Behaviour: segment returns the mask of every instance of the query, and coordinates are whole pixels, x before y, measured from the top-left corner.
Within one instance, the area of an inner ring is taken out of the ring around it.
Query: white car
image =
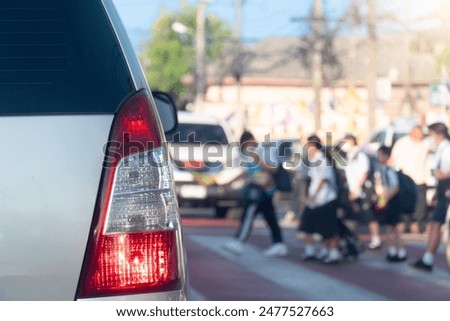
[[[178,199],[181,209],[192,209],[196,212],[213,209],[216,217],[225,217],[229,208],[241,206],[240,188],[245,184],[243,180],[230,183],[242,173],[243,169],[239,165],[240,155],[238,142],[234,138],[227,124],[214,117],[196,113],[180,111],[178,115],[178,127],[174,132],[167,136],[170,146],[171,154],[174,160],[174,175]]]
[[[0,173],[0,300],[184,300],[188,298],[185,252],[172,173],[163,131],[176,127],[176,113],[168,97],[160,94],[154,99],[111,0],[72,1],[54,0],[25,1],[2,0],[0,12],[0,146],[2,153]]]
[[[404,129],[400,130],[392,126],[388,126],[388,127],[375,131],[371,137],[369,145],[370,150],[374,152],[381,146],[393,147],[397,140],[409,134],[409,131],[405,130]]]

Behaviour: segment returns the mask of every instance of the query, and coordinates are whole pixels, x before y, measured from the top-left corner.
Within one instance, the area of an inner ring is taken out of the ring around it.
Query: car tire
[[[218,218],[225,218],[229,209],[228,207],[216,207],[215,212],[215,217]]]

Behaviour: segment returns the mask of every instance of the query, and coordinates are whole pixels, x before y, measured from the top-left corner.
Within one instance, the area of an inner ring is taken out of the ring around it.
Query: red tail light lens
[[[177,239],[177,229],[179,222],[175,193],[173,189],[173,179],[165,147],[161,142],[159,124],[149,104],[149,97],[142,91],[129,100],[121,107],[114,120],[110,143],[106,157],[102,181],[80,281],[77,298],[85,298],[115,295],[148,293],[158,291],[173,290],[179,288],[179,272]]]
[[[201,169],[205,167],[206,167],[205,163],[201,161],[189,160],[191,161],[188,161],[184,162],[184,167],[187,169]]]
[[[88,280],[81,297],[85,297],[117,294],[115,295],[154,291],[161,291],[173,289],[177,286],[178,278],[178,267],[175,231],[162,231],[160,232],[109,235],[102,237],[96,262],[93,271]]]

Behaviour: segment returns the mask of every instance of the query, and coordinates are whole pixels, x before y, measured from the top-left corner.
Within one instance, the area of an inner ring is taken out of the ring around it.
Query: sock
[[[378,236],[373,236],[371,239],[371,243],[376,244],[380,244],[381,242],[380,237]]]
[[[434,256],[431,252],[427,251],[423,256],[422,260],[425,264],[432,265],[434,262]]]
[[[317,256],[322,258],[326,257],[328,253],[328,249],[324,246],[321,246],[318,252]]]
[[[388,254],[389,256],[393,256],[397,255],[397,250],[395,246],[389,246],[388,250]]]
[[[336,249],[334,248],[329,250],[329,254],[328,258],[333,260],[336,259],[340,259],[340,252]]]
[[[405,248],[401,248],[397,250],[397,254],[399,258],[405,258],[407,255],[406,250]]]

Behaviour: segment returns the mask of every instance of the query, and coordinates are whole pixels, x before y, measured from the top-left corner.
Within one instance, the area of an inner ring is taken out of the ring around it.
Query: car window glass
[[[371,139],[372,144],[373,143],[375,142],[379,143],[383,143],[385,138],[385,132],[381,132],[374,134]]]
[[[92,1],[26,0],[1,0],[0,8],[0,114],[32,114],[73,113],[113,113],[124,99],[132,90],[130,78],[125,61],[101,2],[97,0]]]
[[[228,144],[227,138],[223,128],[219,125],[199,124],[195,124],[179,123],[177,129],[172,133],[167,136],[168,141],[173,143],[190,144],[194,143],[207,144],[217,144],[224,145]]]
[[[394,133],[393,139],[393,143],[394,143],[401,138],[407,135],[406,133]]]

